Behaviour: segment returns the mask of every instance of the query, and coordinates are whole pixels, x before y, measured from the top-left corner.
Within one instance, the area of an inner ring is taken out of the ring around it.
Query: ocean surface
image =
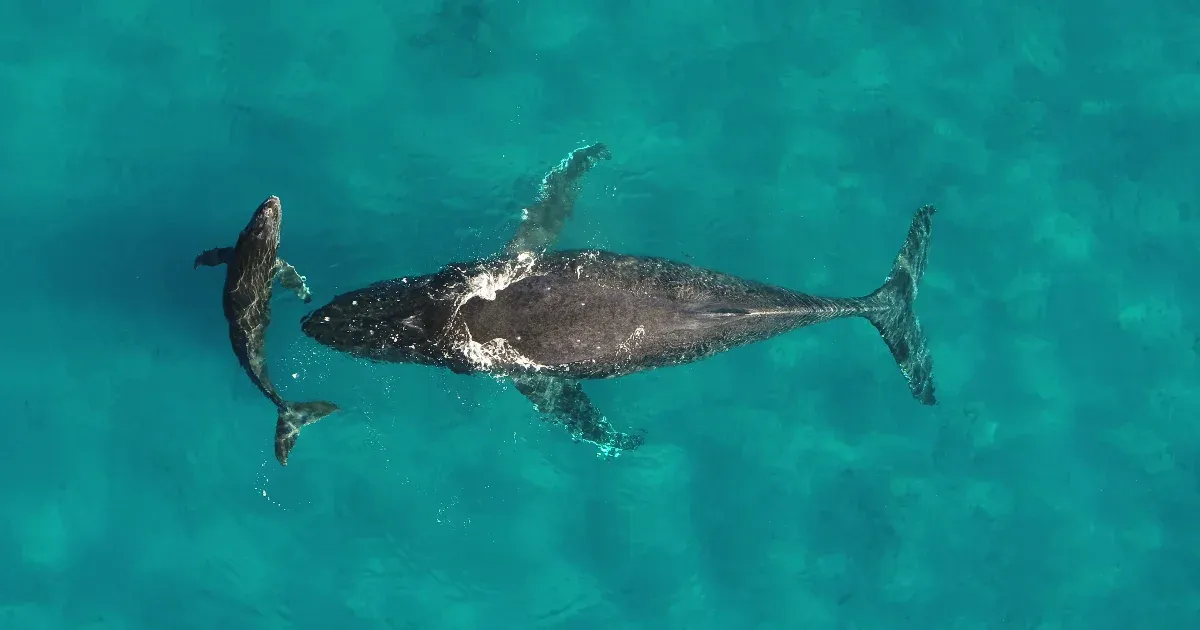
[[[550,629],[735,630],[1181,630],[1200,627],[1200,301],[1195,273],[1200,263],[1200,9],[1194,2],[762,1],[417,0],[410,2],[193,2],[8,0],[0,5],[0,255],[1,264],[0,627],[4,630]],[[618,429],[645,428],[645,446],[610,462],[544,421],[510,383],[416,366],[370,364],[326,349],[300,333],[300,317],[343,291],[495,253],[513,233],[542,176],[577,146],[603,141],[614,156],[591,171],[559,245],[663,256],[819,295],[861,296],[881,284],[920,204],[937,205],[929,265],[916,305],[933,353],[939,405],[917,404],[875,330],[862,318],[821,324],[695,363],[583,386]],[[275,411],[235,363],[220,305],[224,269],[191,268],[201,250],[232,244],[259,202],[273,193],[284,203],[281,255],[306,275],[315,295],[309,306],[277,287],[267,345],[271,375],[288,400],[332,399],[344,409],[304,431],[285,469],[272,456]]]

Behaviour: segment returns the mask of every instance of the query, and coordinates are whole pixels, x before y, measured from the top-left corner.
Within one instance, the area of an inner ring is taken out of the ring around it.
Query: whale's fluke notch
[[[642,435],[625,433],[615,430],[590,400],[577,380],[534,373],[512,376],[514,385],[550,422],[565,427],[574,440],[590,442],[599,448],[599,456],[604,458],[617,457],[623,451],[634,450],[645,441]]]
[[[504,249],[503,254],[513,255],[523,252],[536,252],[553,246],[568,220],[572,216],[579,188],[579,182],[586,173],[601,160],[612,159],[606,144],[598,143],[575,149],[543,178],[535,205],[524,208],[522,221],[516,233]]]
[[[906,379],[914,398],[926,405],[935,405],[932,359],[928,350],[926,337],[913,306],[927,262],[933,213],[937,212],[933,206],[927,205],[919,209],[914,216],[906,240],[894,262],[892,270],[882,286],[864,300],[878,308],[868,310],[863,314],[879,331]]]

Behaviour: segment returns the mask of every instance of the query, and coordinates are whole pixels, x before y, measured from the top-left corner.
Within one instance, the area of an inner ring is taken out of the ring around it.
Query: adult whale
[[[518,231],[500,254],[487,259],[451,264],[429,275],[383,281],[339,296],[302,319],[302,331],[323,345],[369,360],[439,366],[461,374],[484,373],[507,378],[551,421],[566,427],[574,439],[596,443],[602,456],[616,456],[643,443],[640,435],[615,431],[582,390],[580,380],[615,377],[653,368],[695,361],[743,344],[764,340],[800,327],[851,316],[864,317],[877,328],[918,401],[935,404],[931,360],[922,328],[912,307],[926,265],[933,206],[917,209],[906,239],[881,287],[864,297],[838,298],[814,296],[658,257],[625,255],[601,250],[558,251],[550,249],[573,210],[579,179],[608,152],[602,144],[577,149],[544,178],[537,203],[526,210]]]
[[[338,410],[336,405],[323,401],[293,403],[284,400],[277,392],[268,375],[265,350],[265,335],[270,322],[270,305],[275,279],[306,302],[311,302],[311,294],[305,280],[294,267],[278,257],[282,216],[281,202],[277,196],[269,196],[258,207],[233,246],[206,250],[195,258],[194,267],[227,265],[222,297],[224,314],[228,324],[230,341],[238,362],[255,385],[278,409],[275,439],[275,451],[278,461],[284,465],[302,426],[313,423]]]

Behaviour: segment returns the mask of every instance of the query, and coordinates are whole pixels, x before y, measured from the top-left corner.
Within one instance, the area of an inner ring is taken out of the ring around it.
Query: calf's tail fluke
[[[866,298],[870,306],[863,315],[877,328],[905,377],[914,398],[927,405],[935,404],[932,362],[927,346],[927,341],[918,318],[912,308],[926,266],[930,239],[932,215],[936,212],[935,208],[927,205],[919,209],[913,219],[905,242],[896,258],[890,274],[881,287]]]
[[[275,455],[280,464],[286,466],[288,457],[303,427],[312,424],[340,409],[335,404],[324,401],[285,403],[279,410],[275,435]]]

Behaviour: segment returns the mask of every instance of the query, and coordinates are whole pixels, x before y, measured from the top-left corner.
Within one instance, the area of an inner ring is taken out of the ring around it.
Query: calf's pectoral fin
[[[604,144],[597,143],[576,149],[565,159],[547,173],[543,180],[535,204],[524,209],[524,216],[516,233],[504,249],[504,254],[513,255],[523,252],[537,252],[553,246],[568,219],[572,216],[580,180],[600,159],[610,159],[611,155]]]
[[[612,427],[583,391],[579,381],[542,374],[526,374],[511,377],[515,386],[550,422],[565,427],[575,441],[587,441],[599,447],[598,457],[618,457],[622,451],[633,450],[642,444],[645,439],[639,434],[630,434],[617,431]]]
[[[293,291],[296,295],[306,303],[311,302],[311,293],[309,288],[306,283],[306,277],[299,274],[295,267],[280,258],[277,261],[277,277],[282,286]]]
[[[203,252],[194,259],[194,269],[203,266],[214,267],[223,264],[228,264],[234,257],[234,247],[221,247],[207,250]]]

